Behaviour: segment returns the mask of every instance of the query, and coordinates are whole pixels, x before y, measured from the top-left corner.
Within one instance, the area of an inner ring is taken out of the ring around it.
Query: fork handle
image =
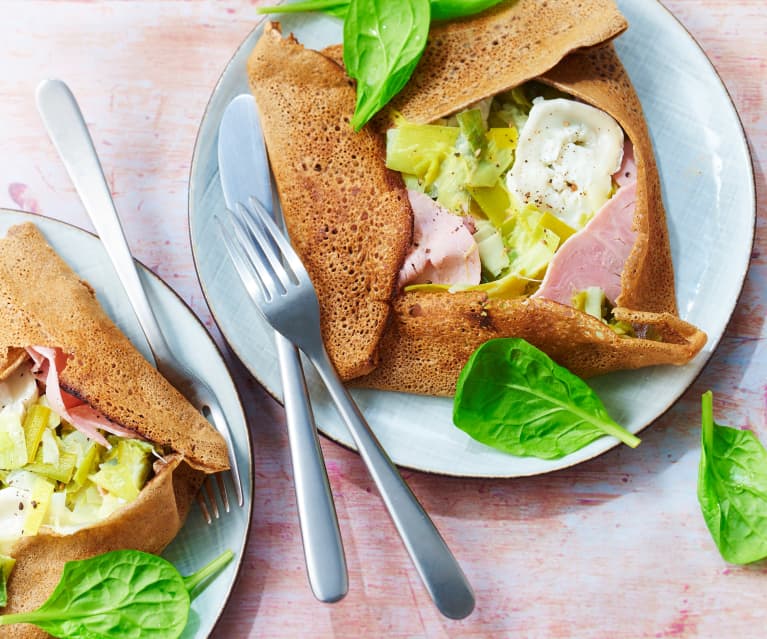
[[[380,493],[385,505],[426,588],[440,612],[449,618],[461,619],[469,615],[474,607],[474,594],[460,566],[432,521],[426,513],[378,441],[355,402],[339,378],[323,346],[315,352],[307,353],[327,388],[331,397],[350,432],[360,454]]]
[[[279,361],[297,505],[308,578],[315,597],[322,602],[331,603],[342,599],[348,591],[348,576],[344,552],[335,509],[308,395],[302,367],[296,347],[279,333],[275,331],[275,339]]]
[[[75,98],[68,87],[62,80],[46,80],[38,86],[36,96],[38,109],[45,126],[84,205],[134,309],[150,347],[158,362],[172,361],[172,355],[147,298],[131,254],[100,163],[87,127]]]

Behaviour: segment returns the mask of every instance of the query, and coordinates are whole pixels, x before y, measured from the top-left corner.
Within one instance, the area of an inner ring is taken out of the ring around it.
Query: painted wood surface
[[[444,620],[431,605],[357,455],[326,441],[322,441],[349,561],[350,593],[336,605],[317,604],[307,589],[281,408],[245,372],[239,362],[231,361],[251,423],[256,454],[256,494],[251,538],[242,575],[214,637],[553,637],[606,638],[763,637],[767,627],[767,564],[733,567],[721,560],[702,520],[695,495],[701,392],[713,388],[718,422],[750,427],[767,441],[767,352],[765,344],[767,186],[764,167],[767,160],[767,13],[761,0],[667,0],[665,4],[703,46],[731,93],[750,141],[757,183],[759,217],[751,267],[739,306],[720,346],[698,380],[669,413],[644,432],[644,442],[636,452],[617,449],[575,468],[540,477],[498,481],[448,478],[407,471],[405,477],[454,550],[477,592],[477,610],[464,622]],[[196,130],[211,91],[234,48],[254,26],[256,1],[136,1],[0,0],[0,206],[40,213],[90,229],[90,224],[42,127],[34,106],[34,87],[45,77],[64,77],[76,93],[91,130],[135,255],[166,280],[216,334],[194,273],[187,229],[187,185]]]

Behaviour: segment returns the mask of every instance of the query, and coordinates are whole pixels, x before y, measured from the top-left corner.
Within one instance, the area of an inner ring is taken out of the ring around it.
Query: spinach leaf
[[[599,398],[585,382],[552,360],[544,353],[520,338],[497,338],[484,343],[472,355],[460,374],[454,399],[453,418],[455,425],[480,442],[516,456],[532,456],[544,459],[557,459],[576,451],[604,435],[612,435],[631,447],[636,447],[641,441],[611,419]]]
[[[136,639],[173,639],[182,633],[186,625],[193,591],[206,579],[229,562],[234,555],[229,550],[195,574],[184,579],[170,562],[158,556],[134,550],[120,550],[79,561],[66,562],[58,585],[47,601],[36,611],[0,616],[0,626],[21,623],[32,623],[54,636],[76,639],[95,639],[113,637]]]
[[[257,12],[263,14],[286,13],[313,12],[322,12],[342,18],[346,15],[349,0],[307,0],[298,2],[281,5],[258,8]]]
[[[498,4],[504,0],[431,0],[431,14],[432,20],[447,20],[465,17],[481,12]]]
[[[767,451],[751,431],[732,428],[716,424],[713,418],[713,394],[708,390],[702,397],[701,455],[698,478],[698,498],[706,524],[722,556],[726,561],[737,564],[750,563],[767,557]]]
[[[357,101],[351,122],[356,132],[396,94],[405,86],[417,64],[426,45],[430,20],[429,0],[350,0],[344,23],[344,62],[348,75],[357,81]]]
[[[432,20],[447,20],[465,17],[481,12],[498,4],[504,0],[430,0]],[[298,2],[275,6],[257,8],[258,13],[265,14],[311,12],[321,12],[343,18],[346,14],[350,0],[304,0]]]

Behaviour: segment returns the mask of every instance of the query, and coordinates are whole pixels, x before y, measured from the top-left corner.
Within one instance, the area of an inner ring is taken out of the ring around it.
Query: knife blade
[[[309,583],[317,600],[329,603],[340,600],[348,592],[348,576],[344,552],[335,510],[299,355],[295,346],[280,334],[274,332],[280,369],[299,520]],[[272,215],[280,207],[273,199],[270,169],[255,101],[251,95],[240,95],[233,99],[226,108],[219,127],[218,148],[219,177],[227,208],[231,209],[255,196]]]
[[[263,133],[254,98],[246,94],[238,96],[231,101],[225,110],[220,124],[217,150],[220,181],[226,205],[231,209],[239,202],[247,203],[250,196],[257,197],[269,212],[273,214],[273,205],[271,175],[263,137]]]

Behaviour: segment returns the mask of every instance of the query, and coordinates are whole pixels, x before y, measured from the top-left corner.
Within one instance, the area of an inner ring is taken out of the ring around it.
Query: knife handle
[[[280,368],[298,513],[309,583],[316,598],[325,603],[335,602],[343,598],[348,590],[348,578],[346,562],[336,514],[315,424],[298,351],[295,346],[279,333],[275,331],[275,340]]]

